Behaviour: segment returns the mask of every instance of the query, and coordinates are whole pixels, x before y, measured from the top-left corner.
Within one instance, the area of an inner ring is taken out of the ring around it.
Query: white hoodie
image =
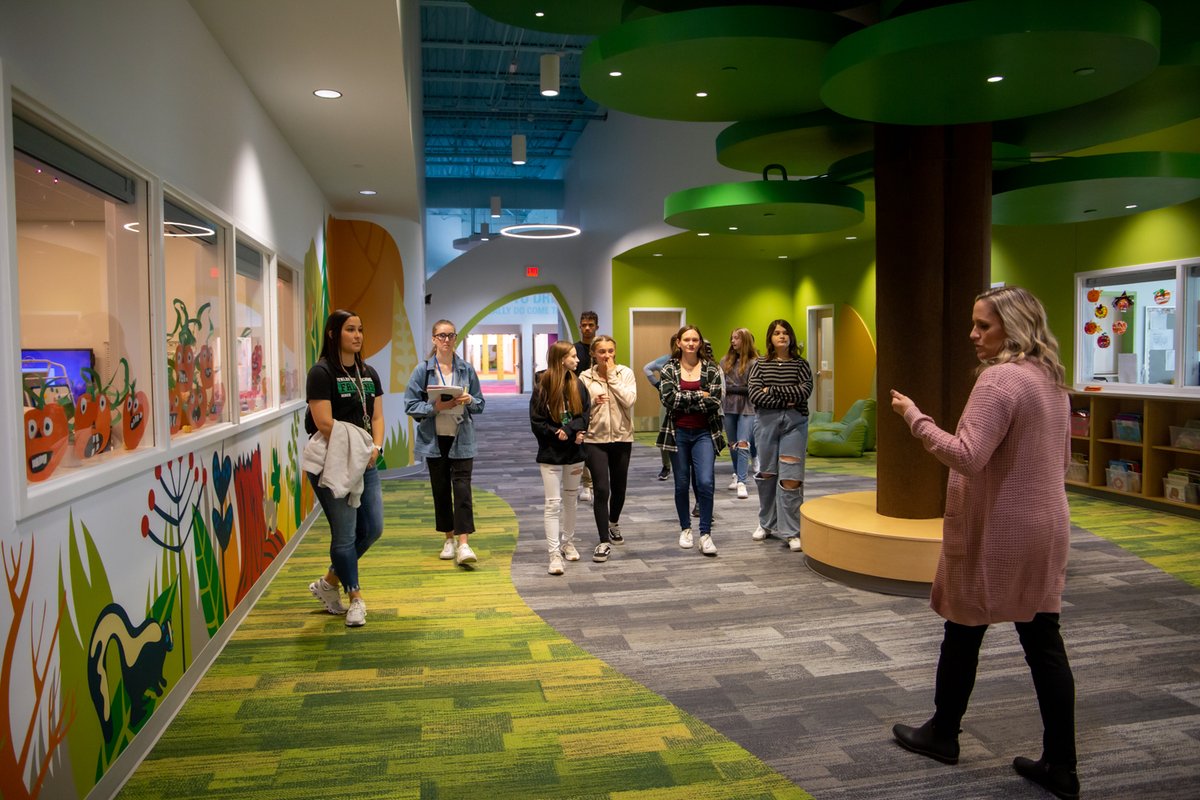
[[[363,476],[375,449],[371,434],[363,428],[349,423],[335,420],[329,441],[319,430],[312,435],[305,446],[302,458],[302,467],[305,472],[320,476],[319,485],[329,489],[335,498],[346,497],[351,508],[359,508],[364,484]]]

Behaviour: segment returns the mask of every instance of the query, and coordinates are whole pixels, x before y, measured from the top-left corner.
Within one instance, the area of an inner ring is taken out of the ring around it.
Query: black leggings
[[[592,476],[594,497],[593,508],[600,542],[609,542],[608,524],[617,524],[625,501],[632,442],[613,442],[600,444],[585,444],[585,461]]]
[[[1059,613],[1037,613],[1031,621],[1014,623],[1031,672],[1044,728],[1043,755],[1048,763],[1076,768],[1076,756],[1074,712],[1075,684],[1059,628]],[[979,651],[988,626],[966,626],[947,621],[936,675],[934,728],[956,736],[974,686]]]
[[[470,534],[474,532],[472,486],[473,458],[462,459],[450,458],[448,454],[455,438],[450,436],[438,436],[440,458],[426,457],[435,507],[435,523],[438,531],[444,533]]]

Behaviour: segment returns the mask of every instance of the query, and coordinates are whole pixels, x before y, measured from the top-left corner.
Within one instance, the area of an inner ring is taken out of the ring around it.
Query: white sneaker
[[[736,475],[737,474],[733,475],[730,483],[728,487],[730,491],[737,489],[739,482]]]
[[[564,566],[563,559],[561,555],[556,554],[550,557],[548,572],[551,575],[560,575],[564,574]]]
[[[576,547],[572,543],[568,542],[561,546],[561,553],[566,561],[580,561],[580,555]]]
[[[693,547],[693,538],[691,529],[682,529],[679,538],[679,546],[684,549],[689,549]]]
[[[792,552],[799,552],[802,550],[801,541],[799,536],[795,536],[788,539],[788,546]]]
[[[360,597],[352,600],[348,611],[346,614],[345,625],[349,627],[359,627],[365,625],[366,607],[364,602]]]
[[[591,502],[593,499],[593,492],[591,488],[581,487],[578,493],[578,500],[581,502]]]
[[[321,601],[329,614],[342,615],[347,614],[347,609],[341,602],[340,588],[330,586],[323,577],[309,584],[309,588],[312,595]]]
[[[463,543],[457,547],[456,556],[456,563],[460,565],[467,563],[473,563],[477,561],[476,555],[467,543]]]
[[[769,535],[770,531],[761,525],[758,525],[752,535],[752,541],[762,542]]]
[[[700,551],[705,555],[713,556],[717,555],[717,549],[714,542],[713,542],[710,534],[703,534],[700,538]]]
[[[439,555],[439,558],[443,560],[450,560],[455,558],[455,542],[453,538],[447,538]]]
[[[748,499],[748,491],[746,486],[744,482],[738,482],[736,487],[737,493],[737,497],[740,499]]]

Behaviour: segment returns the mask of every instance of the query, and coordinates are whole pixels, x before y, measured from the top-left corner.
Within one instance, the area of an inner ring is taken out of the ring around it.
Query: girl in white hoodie
[[[619,525],[619,518],[624,505],[633,437],[633,409],[636,399],[635,375],[630,368],[615,363],[615,342],[610,336],[599,335],[591,343],[592,366],[579,375],[591,398],[591,414],[584,442],[586,464],[593,478],[594,495],[593,510],[600,540],[593,552],[593,561],[602,562],[608,559],[613,544],[621,545],[624,541]]]

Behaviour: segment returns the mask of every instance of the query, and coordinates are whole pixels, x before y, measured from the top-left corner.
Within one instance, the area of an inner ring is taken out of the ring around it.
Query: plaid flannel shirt
[[[672,359],[661,368],[660,399],[667,412],[656,442],[657,446],[668,452],[676,451],[674,418],[676,414],[700,412],[706,415],[709,433],[713,440],[715,452],[718,454],[724,450],[726,443],[721,409],[724,386],[723,377],[717,363],[704,360],[700,379],[701,391],[689,391],[679,389],[681,367],[679,359]],[[709,393],[708,397],[701,396],[702,391]]]

